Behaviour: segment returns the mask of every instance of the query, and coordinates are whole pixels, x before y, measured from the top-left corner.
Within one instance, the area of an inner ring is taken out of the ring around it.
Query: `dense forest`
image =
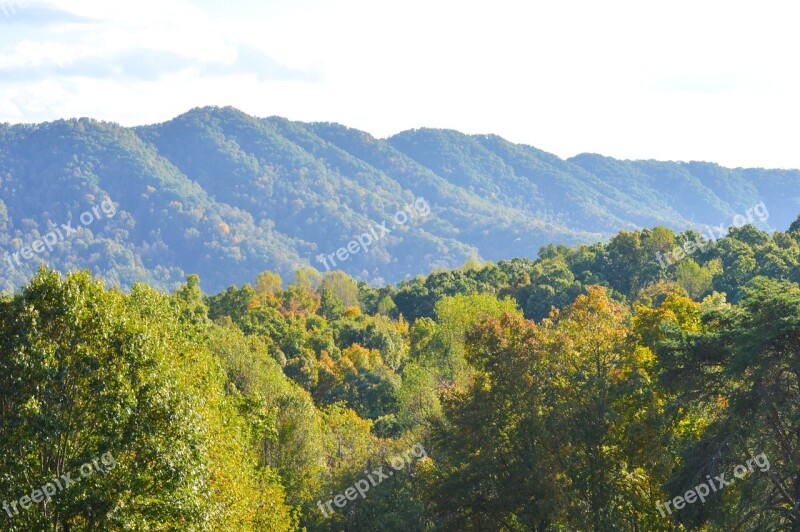
[[[328,268],[317,257],[337,251],[362,233],[384,222],[398,227],[364,253],[327,266],[376,286],[408,280],[439,268],[456,269],[473,256],[482,261],[536,257],[540,247],[553,243],[572,245],[607,240],[618,231],[664,226],[676,231],[717,227],[763,201],[770,217],[751,221],[764,231],[785,230],[800,211],[800,170],[729,169],[703,162],[624,161],[587,153],[565,160],[530,146],[512,143],[495,135],[468,135],[453,130],[415,129],[383,139],[338,124],[294,122],[280,117],[257,118],[232,108],[197,108],[166,123],[132,128],[85,118],[38,124],[0,124],[0,288],[11,292],[24,286],[42,263],[57,270],[87,269],[110,285],[128,289],[142,281],[159,290],[173,292],[191,272],[199,275],[210,293],[252,281],[261,271],[273,271],[289,281],[297,270],[312,266],[322,271]],[[62,223],[78,230],[54,241],[44,251],[13,258]],[[431,212],[399,226],[396,214],[420,199],[429,203]],[[94,216],[80,217],[105,201],[113,202],[115,211]]]
[[[2,530],[377,530],[418,531],[798,530],[800,520],[800,218],[785,232],[766,233],[748,224],[713,242],[690,230],[677,234],[665,227],[620,232],[603,244],[543,247],[536,260],[467,261],[460,267],[377,288],[339,271],[298,270],[285,282],[278,273],[263,270],[246,284],[204,294],[202,277],[192,273],[173,293],[163,293],[140,282],[127,291],[109,287],[86,271],[61,274],[42,268],[21,290],[0,299],[0,521]],[[664,253],[675,259],[662,267]]]

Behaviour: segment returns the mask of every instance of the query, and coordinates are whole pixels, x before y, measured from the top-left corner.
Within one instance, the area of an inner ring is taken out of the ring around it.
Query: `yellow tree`
[[[551,401],[558,415],[554,417],[554,426],[562,428],[563,440],[560,445],[566,473],[577,492],[569,503],[572,523],[579,528],[606,530],[624,523],[631,529],[654,528],[655,510],[653,505],[651,483],[648,476],[651,445],[646,437],[647,421],[657,409],[651,376],[654,362],[652,354],[635,346],[629,339],[627,308],[609,300],[606,288],[591,285],[573,304],[560,312],[556,310],[542,324],[542,341],[549,360],[557,375],[553,382]]]
[[[282,280],[279,275],[268,271],[265,271],[257,274],[255,290],[261,303],[266,305],[270,302],[274,302],[279,300],[282,290]]]
[[[358,292],[358,287],[355,281],[345,273],[339,270],[325,273],[321,282],[320,291],[330,289],[332,294],[340,300],[345,307],[359,307]]]

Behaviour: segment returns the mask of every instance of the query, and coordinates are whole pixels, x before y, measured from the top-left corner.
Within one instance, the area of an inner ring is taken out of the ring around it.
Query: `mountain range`
[[[88,269],[113,285],[127,288],[139,280],[170,291],[190,273],[198,273],[207,292],[253,280],[260,271],[271,270],[289,279],[296,270],[310,265],[322,271],[333,265],[319,257],[337,257],[335,268],[371,283],[394,282],[438,269],[458,266],[471,257],[489,260],[536,255],[542,245],[592,243],[621,231],[661,225],[677,231],[727,224],[762,201],[770,213],[766,222],[756,220],[763,230],[786,229],[800,212],[800,170],[728,169],[712,163],[619,160],[595,154],[583,154],[567,159],[493,135],[470,135],[451,130],[417,128],[383,139],[338,124],[297,122],[278,117],[257,118],[230,107],[197,108],[165,123],[131,128],[85,118],[37,124],[0,124],[0,289],[13,290],[27,282],[41,261],[59,270]],[[366,232],[375,236],[369,250],[340,252]],[[397,214],[411,205],[429,205],[430,212],[405,219]],[[374,231],[380,225],[392,229],[382,236]]]

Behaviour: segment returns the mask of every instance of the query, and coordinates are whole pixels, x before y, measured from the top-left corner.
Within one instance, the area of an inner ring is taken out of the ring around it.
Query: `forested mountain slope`
[[[455,131],[423,129],[407,131],[384,140],[337,124],[293,122],[282,118],[255,118],[232,108],[198,108],[163,124],[130,128],[83,118],[35,125],[0,125],[0,249],[3,253],[0,286],[8,291],[27,282],[41,260],[57,269],[88,268],[111,283],[127,287],[139,280],[171,290],[189,273],[199,273],[210,290],[246,281],[267,268],[287,275],[309,264],[323,271],[334,264],[320,260],[385,222],[390,232],[375,240],[368,250],[337,260],[335,268],[370,282],[394,282],[441,267],[456,267],[472,256],[493,260],[514,257],[535,257],[541,245],[585,243],[607,238],[619,230],[663,225],[676,230],[731,223],[732,218],[763,201],[770,214],[766,221],[754,220],[764,229],[786,229],[800,209],[800,171],[727,169],[708,163],[625,161],[587,154],[564,160],[529,146],[514,144],[494,135],[466,135]],[[70,223],[81,230],[54,241],[44,252],[22,252],[57,226]],[[421,199],[431,212],[399,224],[397,213]],[[79,217],[107,199],[116,209],[83,225]]]

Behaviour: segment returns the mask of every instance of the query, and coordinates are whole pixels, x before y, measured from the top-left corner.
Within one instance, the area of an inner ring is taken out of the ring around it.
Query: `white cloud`
[[[32,13],[0,38],[0,120],[34,121],[71,116],[91,116],[130,125],[166,120],[196,105],[233,105],[255,115],[280,115],[295,119],[336,121],[383,136],[413,127],[448,127],[474,133],[493,132],[567,157],[586,150],[626,158],[692,159],[711,160],[732,166],[800,167],[797,96],[800,79],[793,60],[800,38],[793,27],[796,9],[791,2],[753,3],[680,0],[662,4],[629,1],[589,2],[411,0],[378,2],[362,0],[282,0],[268,3],[165,0],[132,3],[51,0],[46,4],[33,3],[17,17]],[[71,14],[78,22],[44,17],[45,6]]]

